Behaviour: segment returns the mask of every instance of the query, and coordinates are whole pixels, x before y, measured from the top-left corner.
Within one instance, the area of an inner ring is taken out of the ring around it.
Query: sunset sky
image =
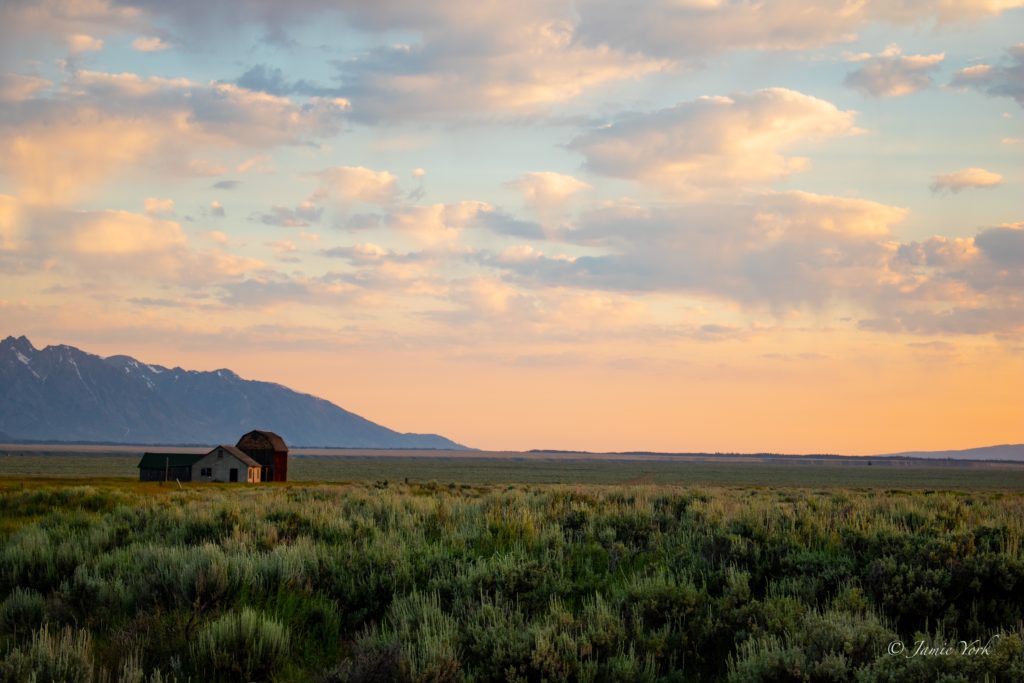
[[[1024,0],[648,0],[641,2],[530,0],[250,0],[5,0],[0,6],[0,336],[26,334],[36,346],[65,342],[102,355],[125,353],[151,363],[195,369],[222,368],[315,394],[396,430],[436,432],[477,448],[870,453],[1024,442],[1024,33]]]

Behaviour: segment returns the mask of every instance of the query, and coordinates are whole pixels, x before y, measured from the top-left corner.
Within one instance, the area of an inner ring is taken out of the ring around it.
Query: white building
[[[219,445],[192,465],[192,481],[203,482],[242,482],[255,483],[261,481],[260,475],[261,469],[259,464],[237,447],[228,445]]]

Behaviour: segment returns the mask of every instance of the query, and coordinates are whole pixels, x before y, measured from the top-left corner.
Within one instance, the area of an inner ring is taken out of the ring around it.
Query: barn
[[[254,430],[240,437],[236,447],[257,462],[261,468],[261,476],[259,481],[266,481],[282,482],[287,481],[288,465],[288,448],[283,439],[277,433],[261,430]]]
[[[261,469],[258,463],[236,447],[227,445],[221,445],[216,447],[192,465],[192,480],[206,482],[240,482],[255,483],[260,481]]]
[[[139,464],[140,481],[219,481],[230,482],[235,481],[252,483],[261,482],[287,482],[288,464],[288,448],[282,437],[275,433],[263,430],[254,430],[241,437],[236,446],[221,445],[204,454],[145,452]]]

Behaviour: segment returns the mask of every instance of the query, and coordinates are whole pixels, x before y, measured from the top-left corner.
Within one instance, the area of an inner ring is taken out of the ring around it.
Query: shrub
[[[283,666],[289,651],[290,630],[279,622],[249,608],[243,608],[240,612],[227,614],[211,622],[197,634],[190,646],[190,653],[197,673],[204,680],[260,681],[267,680]]]
[[[31,641],[26,646],[13,649],[0,662],[0,681],[31,681],[35,683],[91,683],[94,678],[91,636],[89,632],[68,627],[53,633],[45,624],[32,635]]]
[[[45,617],[46,602],[42,595],[31,589],[25,589],[18,587],[0,604],[0,633],[7,633],[15,635],[23,633],[28,634],[42,625]]]

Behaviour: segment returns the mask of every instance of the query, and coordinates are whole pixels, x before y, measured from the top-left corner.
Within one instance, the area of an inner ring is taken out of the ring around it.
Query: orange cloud
[[[104,181],[117,170],[139,161],[153,150],[164,134],[159,127],[144,121],[108,117],[94,109],[82,109],[73,118],[60,122],[38,123],[10,132],[0,144],[5,143],[6,153],[0,161],[3,170],[14,177],[20,199],[32,204],[67,205],[83,197],[86,192]]]
[[[347,202],[361,202],[384,205],[393,201],[397,190],[397,177],[388,171],[377,171],[363,167],[340,166],[320,171],[317,175],[322,183],[313,197],[318,201],[329,198]]]
[[[73,55],[77,55],[82,53],[102,50],[104,46],[104,41],[89,35],[80,33],[67,36],[67,41],[69,52]]]
[[[667,189],[727,187],[776,182],[807,166],[807,159],[786,156],[785,151],[798,143],[858,133],[853,112],[840,110],[829,102],[791,90],[773,88],[723,97],[704,97],[654,112],[624,116],[607,127],[594,130],[573,140],[569,147],[585,155],[587,168],[603,175],[635,179]]]
[[[130,255],[149,253],[159,253],[184,247],[186,243],[185,235],[177,223],[122,211],[104,211],[80,214],[73,231],[72,242],[74,249],[81,254]]]
[[[145,163],[177,173],[218,174],[227,170],[222,164],[189,158],[190,153],[208,153],[211,148],[268,147],[296,142],[304,137],[331,133],[349,106],[344,100],[315,98],[300,106],[285,98],[249,91],[230,84],[199,84],[187,79],[143,78],[133,73],[74,72],[66,87],[49,97],[18,101],[17,106],[31,109],[31,123],[4,127],[0,122],[0,149],[7,151],[0,159],[0,168],[14,177],[20,198],[32,204],[66,205],[80,199],[121,170]]]
[[[976,167],[971,167],[947,174],[937,175],[930,187],[932,193],[958,193],[966,189],[978,189],[993,188],[1002,184],[1003,178],[1000,174]]]
[[[572,195],[591,188],[590,185],[571,176],[553,172],[530,172],[518,179],[509,183],[510,187],[517,189],[522,193],[527,204],[533,207],[543,210],[555,209],[561,207]]]
[[[139,52],[157,52],[169,49],[172,46],[159,37],[153,36],[148,37],[141,37],[137,38],[132,41],[132,47]]]
[[[0,194],[0,251],[12,251],[18,248],[21,241],[21,213],[20,202],[13,196]]]

